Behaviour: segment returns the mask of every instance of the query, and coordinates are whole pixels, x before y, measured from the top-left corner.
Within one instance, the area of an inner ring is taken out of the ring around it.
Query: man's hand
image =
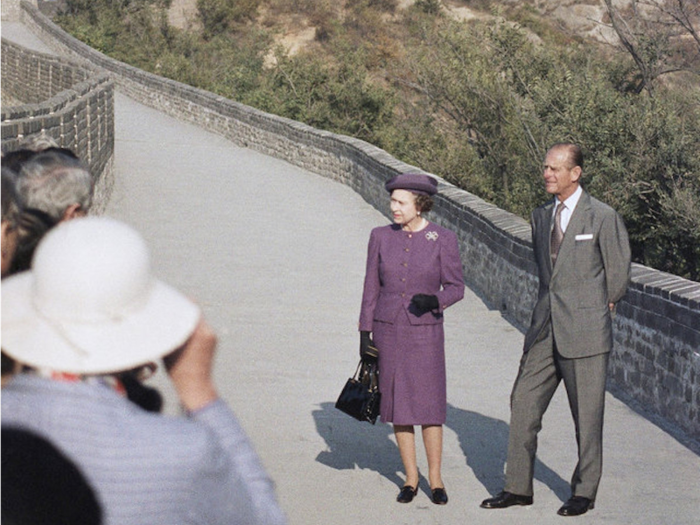
[[[164,363],[183,407],[190,412],[200,409],[217,399],[218,395],[214,386],[212,375],[213,361],[217,340],[216,336],[207,323],[202,318],[188,341],[179,349],[164,358]]]

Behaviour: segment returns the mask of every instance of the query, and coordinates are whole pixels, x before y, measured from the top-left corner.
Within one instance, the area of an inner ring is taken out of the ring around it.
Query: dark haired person
[[[102,521],[102,511],[96,496],[80,470],[63,453],[41,436],[20,428],[13,428],[2,426],[2,500],[1,515],[2,523],[6,525],[100,525]]]
[[[381,399],[380,413],[382,421],[393,423],[400,454],[406,471],[406,481],[397,499],[401,503],[411,502],[418,491],[419,475],[417,466],[414,425],[421,425],[428,462],[432,503],[445,504],[448,499],[441,476],[443,429],[446,417],[446,379],[444,345],[443,314],[445,309],[463,298],[464,284],[457,238],[453,232],[428,221],[423,215],[432,208],[432,197],[437,191],[437,181],[430,176],[419,174],[400,174],[388,181],[385,186],[391,197],[393,224],[373,229],[370,237],[359,327],[361,335],[360,354],[364,355],[372,344],[379,349],[379,368]]]
[[[531,218],[533,247],[539,275],[539,291],[530,326],[526,334],[520,369],[511,394],[511,415],[505,487],[501,493],[482,502],[481,507],[492,509],[533,504],[533,472],[539,432],[543,415],[560,382],[564,381],[575,426],[578,449],[578,462],[571,480],[571,497],[557,512],[564,516],[577,516],[593,509],[602,471],[602,434],[607,364],[612,345],[612,309],[625,293],[630,277],[631,255],[627,232],[621,218],[612,208],[593,198],[580,187],[584,159],[580,147],[562,142],[549,149],[544,162],[545,191],[556,198],[534,210]]]

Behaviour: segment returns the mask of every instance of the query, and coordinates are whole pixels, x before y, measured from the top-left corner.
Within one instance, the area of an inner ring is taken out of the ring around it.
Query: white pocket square
[[[575,240],[577,241],[592,240],[593,238],[593,234],[580,234],[575,236]]]

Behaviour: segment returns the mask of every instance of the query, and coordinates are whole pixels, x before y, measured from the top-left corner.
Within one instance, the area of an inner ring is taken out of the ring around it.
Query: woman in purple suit
[[[443,429],[446,417],[446,382],[443,323],[443,310],[463,298],[464,286],[461,262],[456,235],[451,231],[430,222],[422,216],[433,207],[432,195],[437,194],[437,181],[432,177],[421,174],[400,174],[388,181],[385,186],[391,197],[391,210],[394,224],[376,228],[371,232],[359,327],[361,338],[360,353],[364,356],[371,345],[379,348],[380,390],[382,394],[380,411],[382,420],[393,424],[400,453],[406,472],[406,481],[396,500],[404,504],[412,501],[418,490],[419,476],[417,465],[414,425],[421,425],[429,468],[429,479],[433,504],[446,504],[448,499],[441,476]]]

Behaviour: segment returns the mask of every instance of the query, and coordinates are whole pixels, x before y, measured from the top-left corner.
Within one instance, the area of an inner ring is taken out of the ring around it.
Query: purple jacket
[[[451,231],[431,222],[424,230],[412,233],[403,231],[399,225],[389,225],[373,229],[370,236],[365,280],[359,326],[360,331],[373,331],[373,321],[393,323],[402,309],[407,312],[411,325],[443,323],[442,311],[464,297],[464,285],[462,267],[456,235]],[[416,294],[436,295],[440,305],[438,309],[421,315],[411,305],[411,298]]]

